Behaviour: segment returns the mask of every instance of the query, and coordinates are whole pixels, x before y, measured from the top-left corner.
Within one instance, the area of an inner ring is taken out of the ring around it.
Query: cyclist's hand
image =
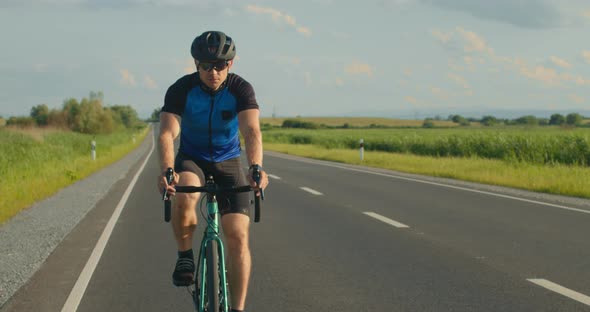
[[[158,184],[157,184],[160,194],[163,194],[164,190],[167,190],[167,195],[170,196],[174,196],[176,191],[175,190],[174,185],[176,185],[179,181],[179,176],[175,171],[173,174],[172,184],[168,185],[165,172],[164,172],[159,176],[158,177]]]
[[[252,169],[249,170],[248,178],[249,180],[250,186],[260,189],[264,190],[267,186],[269,182],[268,177],[268,176],[265,171],[261,168],[260,169],[260,185],[257,185],[252,176]],[[260,196],[260,191],[256,191],[256,196]]]

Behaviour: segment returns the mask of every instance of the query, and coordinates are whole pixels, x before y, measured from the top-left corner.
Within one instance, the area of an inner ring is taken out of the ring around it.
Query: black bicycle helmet
[[[207,61],[232,60],[235,56],[236,51],[234,43],[231,38],[220,31],[206,31],[194,39],[194,40],[191,46],[191,54],[193,58],[202,61]]]

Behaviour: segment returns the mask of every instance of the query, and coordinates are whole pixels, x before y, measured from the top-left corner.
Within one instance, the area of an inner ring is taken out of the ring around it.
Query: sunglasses
[[[213,68],[217,71],[221,71],[227,68],[229,64],[229,61],[218,61],[216,62],[200,62],[198,66],[199,66],[199,68],[207,72],[210,72]]]

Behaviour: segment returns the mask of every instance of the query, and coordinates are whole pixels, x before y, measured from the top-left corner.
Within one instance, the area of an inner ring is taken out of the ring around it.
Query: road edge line
[[[152,145],[149,152],[141,166],[136,173],[114,211],[93,250],[93,251],[71,291],[61,311],[62,312],[75,312],[78,307],[105,248],[122,211],[139,177],[152,154],[155,148],[154,131],[152,127]]]

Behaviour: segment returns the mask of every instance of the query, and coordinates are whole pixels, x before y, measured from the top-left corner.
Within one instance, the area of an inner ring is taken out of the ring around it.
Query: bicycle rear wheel
[[[206,251],[206,267],[206,306],[208,312],[219,312],[219,298],[219,288],[220,284],[219,279],[219,264],[218,245],[218,241],[212,240],[207,244]]]

